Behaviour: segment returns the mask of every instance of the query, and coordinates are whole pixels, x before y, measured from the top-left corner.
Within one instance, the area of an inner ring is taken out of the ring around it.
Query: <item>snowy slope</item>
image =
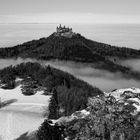
[[[65,116],[60,118],[56,120],[51,120],[52,122],[53,123],[49,125],[55,125],[56,124],[61,125],[72,121],[76,119],[82,119],[89,115],[91,113],[85,109],[84,109],[80,111],[77,111],[70,116]]]
[[[139,113],[137,112],[140,112],[140,90],[139,88],[131,87],[133,88],[118,89],[111,91],[113,92],[105,93],[106,96],[111,96],[115,97],[115,99],[119,102],[123,102],[126,104],[124,105],[129,105],[127,104],[134,106],[132,107],[136,107],[135,108],[134,112],[131,112],[135,115]]]
[[[2,103],[13,100],[15,102],[12,102],[6,106],[0,109],[0,140],[13,140],[18,137],[22,134],[28,131],[30,132],[38,129],[38,128],[44,120],[43,115],[42,115],[44,111],[46,111],[47,108],[49,103],[50,96],[46,96],[42,94],[43,92],[44,91],[39,91],[34,95],[30,96],[26,96],[22,94],[22,85],[20,85],[15,88],[16,89],[7,90],[0,88],[0,95],[1,101]]]
[[[21,85],[20,85],[14,89],[10,90],[7,90],[0,88],[0,94],[1,102],[3,102],[7,100],[14,99],[18,100],[17,101],[17,102],[11,104],[11,105],[1,109],[2,110],[9,110],[7,109],[11,110],[12,109],[18,111],[27,111],[32,112],[41,113],[45,110],[44,109],[48,103],[48,102],[50,98],[49,96],[42,95],[43,91],[39,91],[34,95],[30,96],[26,96],[22,94],[21,87]]]
[[[131,115],[136,115],[139,111],[140,113],[140,89],[138,88],[126,88],[124,89],[117,89],[110,92],[109,93],[105,93],[105,96],[108,97],[113,96],[116,100],[117,101],[119,102],[117,103],[122,103],[119,105],[126,106],[124,105],[129,105],[130,109],[130,113],[131,113],[133,114]],[[63,125],[66,126],[69,124],[73,124],[71,123],[77,120],[82,119],[88,116],[89,114],[90,116],[90,112],[88,110],[84,109],[80,111],[76,111],[76,112],[69,116],[64,116],[56,120],[50,120],[48,121],[49,125],[54,126],[56,125],[63,126]],[[32,133],[27,133],[26,137],[28,137],[32,136]],[[132,109],[132,113],[131,110],[131,106],[135,107],[134,108],[134,112]],[[106,98],[108,99],[110,98]]]

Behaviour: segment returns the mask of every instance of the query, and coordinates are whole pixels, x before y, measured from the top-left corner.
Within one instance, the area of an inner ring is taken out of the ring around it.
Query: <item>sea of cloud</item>
[[[43,65],[50,65],[61,70],[68,72],[81,79],[89,83],[90,84],[99,88],[102,90],[107,92],[112,90],[115,89],[121,88],[136,87],[140,88],[140,81],[138,80],[128,78],[124,78],[121,73],[118,72],[114,73],[104,70],[98,69],[96,69],[92,66],[88,64],[76,63],[68,61],[61,61],[57,60],[53,61],[38,61],[34,59],[23,59],[20,58],[16,59],[0,59],[0,67],[1,69],[4,67],[11,65],[16,65],[25,62],[38,62]],[[140,60],[129,60],[125,61],[122,61],[121,64],[129,67],[133,69],[134,70],[140,71]]]

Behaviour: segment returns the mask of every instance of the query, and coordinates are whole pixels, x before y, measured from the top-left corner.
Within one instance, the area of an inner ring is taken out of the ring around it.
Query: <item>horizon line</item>
[[[9,22],[5,23],[0,23],[1,24],[140,24],[140,22],[90,22],[92,23],[86,22],[77,22],[71,23],[73,22],[58,22],[60,23],[56,22]]]

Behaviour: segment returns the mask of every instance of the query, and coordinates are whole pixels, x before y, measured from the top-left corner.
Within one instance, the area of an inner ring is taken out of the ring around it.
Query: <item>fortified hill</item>
[[[72,28],[67,27],[63,26],[62,28],[61,23],[60,25],[56,27],[56,31],[55,35],[58,36],[62,36],[70,38],[74,35],[76,34],[72,31]]]

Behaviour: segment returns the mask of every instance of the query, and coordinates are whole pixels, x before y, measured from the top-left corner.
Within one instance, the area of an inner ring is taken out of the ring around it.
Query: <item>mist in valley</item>
[[[140,59],[131,59],[127,60],[121,61],[121,64],[130,68],[135,71],[136,71],[140,72]]]
[[[32,62],[36,62],[36,60],[30,59],[26,58],[28,59],[17,58],[19,59],[0,59],[0,69],[2,69],[11,65],[15,66],[16,65],[20,64],[21,63]]]
[[[123,77],[121,73],[118,72],[114,73],[108,72],[110,71],[96,69],[92,67],[87,64],[76,63],[72,62],[58,61],[51,61],[47,62],[43,61],[43,65],[52,65],[54,67],[64,71],[68,72],[72,74],[78,78],[79,78],[87,82],[93,86],[95,86],[99,88],[103,91],[107,92],[111,91],[115,89],[121,88],[136,87],[140,88],[140,81],[132,79],[127,79]]]
[[[116,73],[112,73],[105,70],[101,70],[93,68],[93,67],[88,64],[86,64],[70,62],[56,60],[52,61],[44,61],[32,59],[25,59],[19,58],[17,59],[0,59],[0,69],[12,65],[16,65],[25,62],[38,62],[44,66],[46,65],[50,65],[54,67],[72,74],[73,75],[89,83],[90,84],[99,88],[103,91],[107,92],[115,89],[122,88],[132,87],[136,87],[140,88],[140,81],[132,79],[125,79],[122,75],[122,74],[118,72]],[[120,63],[123,65],[128,66],[132,68],[134,70],[140,71],[140,60],[130,60],[128,61],[124,61]]]

